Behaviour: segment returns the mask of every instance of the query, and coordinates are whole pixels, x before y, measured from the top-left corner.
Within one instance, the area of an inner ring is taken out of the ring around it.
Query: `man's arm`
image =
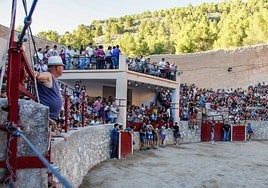
[[[47,72],[39,73],[41,72],[35,72],[36,79],[42,82],[46,82],[51,80],[52,78],[52,77],[51,73]]]
[[[52,74],[49,72],[42,72],[44,73],[35,72],[35,75],[36,79],[43,83],[46,87],[51,88],[52,88]]]

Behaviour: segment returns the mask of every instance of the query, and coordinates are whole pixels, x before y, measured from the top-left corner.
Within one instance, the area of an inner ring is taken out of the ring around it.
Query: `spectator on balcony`
[[[104,61],[105,56],[105,52],[103,51],[103,47],[101,44],[96,52],[97,67],[97,69],[104,69],[105,65],[105,59]]]
[[[112,67],[112,51],[111,53],[112,47],[110,46],[108,46],[108,48],[106,52],[105,53],[105,61],[106,69],[111,69]]]
[[[72,51],[71,56],[72,57],[71,60],[72,64],[74,67],[75,68],[79,68],[79,61],[80,51],[76,48],[75,47]]]
[[[62,47],[59,53],[59,55],[62,59],[63,64],[65,64],[65,70],[66,68],[66,54],[65,53],[66,51],[64,47]]]
[[[72,52],[73,54],[71,46],[69,45],[66,50],[65,53],[65,59],[66,65],[65,69],[68,70],[70,69],[70,67],[72,56]]]
[[[88,62],[91,67],[92,59],[93,55],[94,57],[94,52],[93,43],[88,43],[90,44],[86,47],[85,51],[86,49],[86,54],[89,59]]]
[[[168,73],[168,79],[173,80],[175,80],[175,75],[177,70],[177,66],[173,63],[170,65],[169,75]]]
[[[53,49],[51,49],[49,50],[49,54],[52,56],[59,56],[59,54],[57,45],[54,45]]]
[[[119,55],[121,54],[121,50],[119,49],[119,45],[117,45],[113,47],[112,54],[112,61],[113,69],[118,69],[119,67]]]
[[[83,45],[82,45],[80,49],[79,65],[79,66],[81,70],[83,70],[87,68],[88,62],[86,55],[87,55],[87,52]]]
[[[159,67],[161,75],[159,76],[164,77],[166,76],[166,65],[167,65],[165,61],[165,58],[161,58],[163,59],[159,62]]]

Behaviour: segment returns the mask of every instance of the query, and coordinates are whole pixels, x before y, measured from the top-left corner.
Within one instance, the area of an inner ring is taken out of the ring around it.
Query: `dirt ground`
[[[214,145],[209,142],[203,143],[198,143],[184,144],[177,146],[168,146],[154,150],[144,151],[135,151],[133,155],[120,160],[110,159],[98,165],[90,171],[85,178],[80,188],[160,188],[164,187],[171,188],[223,188],[268,188],[268,141],[253,141],[251,142],[216,142]]]

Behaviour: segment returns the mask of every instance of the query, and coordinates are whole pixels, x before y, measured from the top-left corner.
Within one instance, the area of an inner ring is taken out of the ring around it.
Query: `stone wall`
[[[47,155],[48,143],[48,107],[42,105],[38,103],[28,100],[19,100],[19,124],[23,126],[23,133],[28,139],[42,155]],[[15,187],[27,188],[30,187],[47,187],[48,178],[47,177],[47,168],[33,168],[31,169],[18,169],[16,173],[17,180],[14,184]],[[22,138],[18,138],[17,156],[19,157],[36,156],[28,146]],[[0,160],[3,161],[7,160],[7,145],[6,147],[7,139],[7,132],[0,129]],[[7,114],[2,108],[7,106],[7,99],[0,99],[0,124],[3,125],[5,124],[7,118]],[[7,172],[5,168],[0,168],[0,179],[5,178]],[[0,188],[2,186],[0,182]]]
[[[251,123],[253,128],[254,134],[254,135],[253,139],[256,140],[268,140],[268,121],[247,121]]]
[[[73,187],[77,187],[81,184],[84,177],[88,172],[93,167],[101,162],[106,160],[110,158],[110,133],[114,125],[100,125],[98,126],[91,126],[80,128],[71,131],[66,135],[68,140],[63,142],[61,138],[56,139],[53,144],[52,151],[52,159],[53,163],[61,168],[60,172],[62,176],[66,178]]]

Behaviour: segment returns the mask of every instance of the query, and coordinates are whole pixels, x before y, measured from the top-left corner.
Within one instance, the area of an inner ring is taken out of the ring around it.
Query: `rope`
[[[34,81],[35,93],[37,98],[37,102],[40,103],[39,95],[37,87],[37,81],[35,76],[34,77]],[[28,37],[29,39],[31,35],[32,40],[33,42],[34,40],[30,27],[28,33]],[[32,68],[33,68],[32,70],[34,71],[34,63],[32,55],[30,58]],[[29,53],[32,54],[31,48],[31,44],[29,40]],[[36,55],[37,53],[36,46],[34,42],[33,43],[33,45],[34,49]],[[35,75],[34,73],[32,74]]]
[[[32,54],[31,48],[31,44],[30,39],[31,38],[33,45],[34,50],[34,54],[37,54],[37,50],[36,45],[32,32],[30,25],[29,26],[27,30],[28,31],[27,33],[29,41],[28,43],[29,45],[29,54]],[[39,94],[37,88],[37,81],[35,76],[34,77],[34,81],[35,93],[37,98],[37,102],[40,103]],[[27,12],[27,7],[26,0],[23,0],[23,3],[24,11],[27,18],[28,10]],[[33,58],[34,57],[30,56],[31,65],[34,71],[34,63]],[[34,73],[32,74],[35,75]]]

